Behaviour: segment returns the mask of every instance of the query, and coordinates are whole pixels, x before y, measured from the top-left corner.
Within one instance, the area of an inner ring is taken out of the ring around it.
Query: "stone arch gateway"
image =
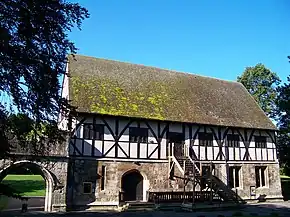
[[[4,159],[0,160],[0,182],[12,171],[17,168],[28,168],[32,169],[37,172],[42,176],[45,181],[45,187],[46,185],[45,194],[45,198],[44,211],[48,212],[57,211],[66,211],[66,200],[67,164],[64,160],[57,160],[53,159],[45,161],[42,158],[42,161],[32,160],[23,159],[19,158],[20,159],[16,161],[12,161],[11,159]]]
[[[45,168],[41,165],[37,163],[25,160],[21,161],[17,161],[8,166],[0,171],[0,181],[2,181],[5,177],[5,176],[9,174],[9,172],[18,167],[27,168],[32,168],[38,171],[40,174],[44,179],[46,184],[44,185],[46,186],[45,201],[44,211],[48,211],[48,212],[52,211],[52,195],[53,189],[56,185],[55,181],[51,173]]]

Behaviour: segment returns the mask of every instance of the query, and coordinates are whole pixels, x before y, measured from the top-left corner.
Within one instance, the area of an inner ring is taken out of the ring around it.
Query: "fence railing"
[[[193,202],[193,192],[149,192],[149,199],[148,197],[149,202],[160,203],[176,203],[189,202]],[[209,191],[195,191],[194,196],[194,202],[199,202],[210,201],[211,199],[211,192]],[[212,201],[221,201],[221,199],[218,195],[214,195]]]

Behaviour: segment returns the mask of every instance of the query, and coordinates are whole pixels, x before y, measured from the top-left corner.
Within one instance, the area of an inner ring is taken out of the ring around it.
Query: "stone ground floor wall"
[[[70,199],[70,206],[95,205],[119,205],[119,194],[122,190],[122,176],[131,171],[137,171],[143,176],[143,198],[146,202],[146,191],[179,191],[183,189],[183,182],[179,180],[176,181],[168,179],[168,163],[148,163],[120,162],[104,161],[72,160],[69,167],[74,168],[74,172],[70,171],[69,180],[69,187],[68,192]],[[83,193],[83,183],[87,182],[92,183],[92,192],[87,194]],[[104,190],[101,189],[101,181],[102,167],[105,166],[105,173]]]
[[[0,181],[2,181],[10,171],[13,171],[13,168],[19,167],[28,168],[33,168],[38,170],[39,174],[43,176],[45,180],[46,184],[46,193],[45,202],[44,206],[46,211],[66,211],[66,200],[67,178],[67,170],[68,166],[67,159],[59,157],[60,158],[45,158],[37,159],[35,158],[31,159],[27,157],[23,156],[24,157],[18,156],[17,158],[11,159],[0,159]]]
[[[152,192],[157,191],[183,191],[183,181],[179,179],[173,180],[169,180],[168,167],[168,163],[153,163],[143,162],[145,163],[103,161],[87,160],[71,160],[69,165],[68,190],[68,206],[83,206],[87,205],[91,206],[106,205],[113,205],[117,206],[119,202],[119,192],[122,191],[122,176],[131,171],[139,171],[143,178],[143,200],[146,201],[146,191]],[[228,171],[230,166],[241,166],[240,179],[241,186],[237,190],[238,194],[244,199],[256,199],[261,195],[266,195],[266,199],[282,199],[281,187],[278,164],[214,164],[214,174],[225,183],[228,183]],[[256,186],[255,171],[255,166],[267,166],[267,186],[255,189],[256,193],[256,196],[251,196],[250,191],[250,186]],[[85,182],[92,183],[92,192],[84,194],[83,190],[83,186]],[[102,166],[106,167],[105,168],[104,190],[101,189],[101,182]],[[181,175],[177,168],[174,168],[175,175]],[[186,188],[186,190],[192,190],[192,186],[190,183]]]
[[[253,199],[254,200],[262,196],[266,196],[266,199],[270,200],[271,199],[275,200],[276,199],[283,199],[281,188],[281,183],[279,171],[279,164],[277,163],[270,164],[262,163],[252,163],[240,164],[234,163],[236,164],[215,164],[215,175],[221,179],[224,183],[228,183],[229,171],[229,167],[234,166],[241,166],[240,173],[240,185],[237,189],[237,192],[242,199],[249,200]],[[267,186],[261,187],[256,187],[256,180],[255,167],[262,167],[260,166],[266,167],[265,180]],[[251,195],[251,188],[253,188],[255,192],[255,195]]]
[[[17,160],[6,159],[0,161],[0,181],[7,175],[7,171],[18,165],[25,166],[33,166],[39,169],[46,181],[46,202],[45,206],[47,211],[57,211],[73,209],[76,207],[101,206],[118,206],[119,202],[119,194],[122,190],[122,178],[124,175],[134,171],[140,173],[143,178],[143,201],[147,201],[147,192],[174,191],[183,191],[183,182],[181,179],[169,180],[169,166],[167,162],[162,163],[158,162],[154,163],[150,162],[140,162],[136,163],[132,162],[102,161],[79,159],[55,158],[36,160],[16,158]],[[240,166],[240,185],[237,189],[238,194],[244,199],[257,199],[260,195],[265,195],[267,199],[281,199],[281,185],[279,173],[279,164],[258,164],[254,163],[250,164],[214,164],[214,175],[221,179],[224,183],[228,183],[229,171],[229,167],[234,166]],[[256,196],[251,196],[250,191],[251,186],[256,187],[255,166],[266,166],[266,186],[255,189]],[[84,183],[89,183],[91,188],[89,192],[84,192]],[[181,176],[180,172],[176,166],[174,170],[174,176]],[[185,189],[188,191],[193,190],[190,182]],[[104,177],[102,178],[102,170],[105,168]],[[104,181],[103,189],[101,189],[102,180]]]

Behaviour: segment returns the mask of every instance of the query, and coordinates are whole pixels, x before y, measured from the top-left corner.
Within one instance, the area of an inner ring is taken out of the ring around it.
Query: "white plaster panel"
[[[246,151],[245,148],[241,148],[241,160],[243,160],[244,156]]]
[[[130,157],[133,158],[137,158],[137,143],[130,143]]]
[[[118,147],[118,157],[127,157],[121,149],[122,148]]]
[[[94,151],[94,156],[102,156],[102,141],[100,141],[96,140],[94,146],[95,146]]]
[[[234,148],[235,152],[235,160],[240,160],[240,153],[239,148]]]
[[[140,143],[140,158],[147,158],[147,144],[144,143]]]
[[[256,160],[255,153],[255,148],[249,148],[249,154],[252,160]]]
[[[274,160],[277,160],[277,153],[275,148],[274,151]]]
[[[123,149],[125,153],[129,156],[129,143],[119,142],[119,146]],[[118,156],[122,157],[126,157],[126,156],[120,148],[118,146]]]
[[[83,155],[87,156],[91,156],[92,154],[92,140],[84,140],[84,151]]]
[[[213,157],[213,148],[212,147],[208,147],[207,150],[207,159],[210,160],[214,160]]]
[[[107,152],[112,146],[114,146],[115,143],[110,141],[105,141],[104,144],[104,154],[106,153],[106,157],[114,157],[115,155],[115,148],[112,148],[107,154]]]
[[[267,160],[267,149],[263,148],[262,150],[262,154],[263,160]]]
[[[218,147],[218,144],[216,140],[213,140],[213,146]]]
[[[261,149],[262,148],[256,148],[257,159],[255,160],[262,160]]]
[[[164,159],[167,157],[166,154],[166,139],[162,139],[161,144],[161,151],[160,155],[162,155],[160,157]]]
[[[148,144],[148,155],[150,155],[154,150],[156,151],[152,154],[151,158],[158,158],[158,149],[155,150],[156,146],[157,147],[159,146],[156,144]],[[165,154],[164,157],[165,159]]]
[[[229,156],[229,160],[234,160],[234,153],[233,149],[235,148],[230,147],[228,148]]]
[[[192,146],[193,150],[198,158],[199,155],[198,148],[198,147],[199,146]]]
[[[273,150],[271,149],[269,149],[268,152],[268,160],[274,160]]]
[[[206,159],[205,152],[205,147],[200,147],[200,160],[205,160]]]
[[[218,147],[214,147],[214,159],[216,159],[218,155],[219,151],[219,148]]]

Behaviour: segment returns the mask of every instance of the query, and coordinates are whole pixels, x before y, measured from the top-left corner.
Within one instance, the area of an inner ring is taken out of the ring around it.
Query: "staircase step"
[[[130,202],[129,204],[128,202],[128,207],[124,210],[127,211],[150,211],[155,210],[155,204],[150,202]]]

